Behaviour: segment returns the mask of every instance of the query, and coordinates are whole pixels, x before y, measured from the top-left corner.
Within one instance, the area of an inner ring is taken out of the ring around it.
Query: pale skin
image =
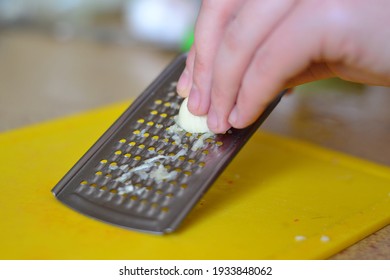
[[[252,124],[282,89],[325,78],[336,77],[349,81],[373,85],[390,86],[390,0],[206,0],[202,3],[195,29],[195,39],[186,62],[186,67],[178,81],[177,92],[184,97],[189,96],[188,108],[194,115],[207,115],[209,129],[216,133],[223,133],[231,127],[242,128]]]

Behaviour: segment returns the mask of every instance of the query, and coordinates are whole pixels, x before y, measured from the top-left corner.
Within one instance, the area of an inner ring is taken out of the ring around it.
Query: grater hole
[[[84,180],[80,182],[80,185],[87,185],[88,183],[88,181]]]
[[[171,107],[171,103],[169,102],[165,102],[164,105],[166,107]]]
[[[218,146],[222,146],[223,144],[223,142],[221,141],[217,141],[215,144]]]
[[[126,139],[123,138],[118,141],[118,142],[122,144],[126,143]]]
[[[165,118],[168,116],[167,113],[162,113],[161,112],[160,117]]]
[[[117,156],[122,154],[122,151],[121,150],[117,150],[117,152],[116,150],[114,154],[117,155]]]
[[[106,164],[108,161],[109,160],[103,159],[99,162],[102,164]]]
[[[157,106],[158,105],[162,104],[162,100],[158,99],[159,100],[155,100],[154,102]]]
[[[124,155],[125,158],[130,158],[131,156],[131,154],[129,153],[127,153],[125,154]]]
[[[134,160],[139,161],[141,160],[141,156],[136,156],[135,155]]]
[[[169,212],[169,208],[167,207],[162,207],[161,210],[162,213],[168,213]]]
[[[159,123],[155,125],[153,131],[155,134],[159,134],[161,129],[165,128],[164,127],[161,123]]]
[[[129,142],[128,146],[132,147],[136,145],[136,142],[132,141],[133,142]]]
[[[142,124],[146,121],[143,119],[139,119],[138,118],[137,123]]]
[[[111,170],[115,170],[118,169],[118,166],[116,162],[111,162],[109,166],[110,171]]]
[[[140,202],[140,204],[144,205],[148,204],[148,200],[144,199],[143,198]]]
[[[188,185],[187,184],[183,184],[179,187],[182,189],[187,189],[188,187]]]
[[[107,191],[108,188],[105,186],[103,186],[98,189],[101,191]]]
[[[174,194],[173,193],[169,193],[165,195],[165,197],[170,199],[174,197]]]
[[[198,165],[200,167],[204,167],[206,165],[205,162],[199,162]]]
[[[187,176],[191,176],[192,172],[190,171],[184,171],[183,173]]]
[[[152,115],[157,115],[158,113],[158,111],[157,110],[153,110],[149,113]]]
[[[112,189],[111,188],[110,193],[115,194],[119,193],[118,192],[116,189]]]
[[[164,190],[169,193],[171,192],[175,192],[176,190],[175,189],[176,187],[172,185],[168,185],[166,189]]]
[[[98,171],[94,173],[96,174],[94,175],[98,176],[102,176],[103,172],[102,171]]]
[[[144,149],[145,147],[145,145],[143,144],[141,144],[137,147],[140,149]]]
[[[133,133],[135,135],[140,135],[141,131],[139,130],[134,130]]]
[[[163,193],[164,192],[160,189],[159,189],[154,193],[157,195],[162,195]]]
[[[153,121],[149,121],[149,123],[148,121],[146,125],[151,127],[152,125],[153,127],[154,123]]]
[[[188,149],[189,147],[189,145],[188,144],[184,144],[181,146],[185,149]]]
[[[152,203],[150,207],[151,207],[151,209],[155,210],[156,209],[160,206],[159,205],[158,203]]]

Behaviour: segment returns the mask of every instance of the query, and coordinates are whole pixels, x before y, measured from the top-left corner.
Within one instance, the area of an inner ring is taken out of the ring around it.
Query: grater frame
[[[278,104],[284,93],[284,90],[270,104],[254,124],[244,129],[230,129],[227,134],[203,137],[200,135],[169,131],[175,123],[174,117],[178,112],[181,99],[175,92],[176,83],[185,66],[186,54],[177,56],[167,67],[125,111],[58,183],[52,190],[55,197],[64,204],[85,215],[117,226],[149,233],[163,234],[173,232],[223,171],[229,163]],[[152,174],[157,174],[160,168],[163,172],[163,179],[156,177],[151,179]],[[122,159],[125,152],[130,155],[128,159]],[[193,149],[200,140],[203,145]],[[128,145],[122,151],[118,146]],[[148,160],[154,164],[146,166]],[[133,171],[143,168],[147,171]]]

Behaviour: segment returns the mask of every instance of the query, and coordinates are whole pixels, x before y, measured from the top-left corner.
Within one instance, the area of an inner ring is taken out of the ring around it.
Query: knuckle
[[[354,5],[349,1],[337,1],[333,0],[331,1],[324,1],[323,14],[323,21],[325,25],[325,38],[323,42],[323,55],[326,59],[335,60],[347,60],[351,63],[359,57],[360,49],[359,45],[357,45],[353,35],[360,31],[355,28],[360,25],[356,23],[356,18],[351,11],[351,4]]]
[[[186,65],[187,69],[191,69],[193,66],[195,58],[195,51],[193,47],[191,47],[191,49],[188,53],[188,55],[186,61]]]
[[[271,53],[267,48],[268,47],[264,47],[260,49],[259,49],[251,63],[251,67],[250,72],[251,70],[252,75],[246,75],[244,81],[244,83],[250,83],[252,79],[255,79],[254,75],[262,79],[265,75],[270,75],[272,68],[272,62],[270,61]]]
[[[191,57],[188,56],[186,60],[186,67],[187,69],[191,69],[193,67],[193,63]]]
[[[195,59],[194,66],[194,70],[197,74],[201,73],[199,74],[207,73],[208,69],[210,68],[209,65],[208,61],[204,58],[202,56],[199,52]]]
[[[344,28],[350,27],[353,23],[353,16],[351,12],[349,1],[339,1],[334,0],[330,1],[322,1],[321,5],[324,6],[322,10],[323,11],[324,21],[328,26],[331,26],[337,29],[341,26]]]
[[[194,87],[195,85],[197,89],[200,93],[202,95],[204,94],[202,85],[204,84],[203,81],[203,79],[201,75],[197,74],[195,75],[193,75],[193,81]]]
[[[203,0],[202,3],[202,4],[201,8],[204,9],[210,9],[214,8],[214,5],[216,1],[210,0]]]
[[[211,97],[213,104],[218,105],[216,106],[220,106],[225,103],[226,97],[226,96],[225,92],[221,90],[218,86],[213,85]]]
[[[231,6],[229,2],[225,3],[221,3],[221,1],[209,0],[203,0],[201,5],[201,9],[200,13],[204,13],[216,15],[217,19],[225,18],[230,15],[230,10]]]
[[[232,52],[235,52],[239,50],[241,46],[241,43],[239,39],[239,35],[238,35],[240,31],[238,22],[235,20],[233,20],[227,28],[225,32],[224,39],[223,43],[228,50]]]

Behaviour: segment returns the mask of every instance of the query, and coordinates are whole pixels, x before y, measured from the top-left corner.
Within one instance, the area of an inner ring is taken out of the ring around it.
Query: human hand
[[[177,90],[180,95],[189,97],[188,107],[193,114],[200,115],[208,114],[208,126],[214,133],[222,133],[231,127],[243,128],[254,122],[281,89],[312,81],[335,76],[350,81],[375,85],[390,86],[390,18],[388,14],[390,10],[390,1],[386,0],[367,1],[363,0],[261,0],[231,0],[219,1],[208,0],[203,1],[196,25],[194,45],[189,52],[185,69],[178,83]]]

